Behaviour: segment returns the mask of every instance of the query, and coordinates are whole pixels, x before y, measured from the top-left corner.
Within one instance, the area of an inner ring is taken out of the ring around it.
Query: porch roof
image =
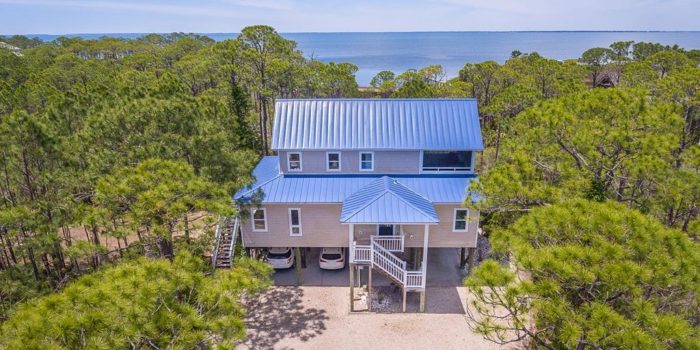
[[[377,179],[351,195],[343,201],[341,213],[341,223],[438,223],[439,219],[433,205],[430,201],[411,190],[394,179],[386,176]]]

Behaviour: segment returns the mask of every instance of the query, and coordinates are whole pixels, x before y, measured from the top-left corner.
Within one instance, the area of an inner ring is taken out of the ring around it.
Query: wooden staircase
[[[239,231],[239,220],[236,216],[235,218],[227,217],[228,218],[223,218],[217,226],[216,231],[216,244],[212,256],[212,263],[215,268],[231,268],[235,252],[235,244]]]

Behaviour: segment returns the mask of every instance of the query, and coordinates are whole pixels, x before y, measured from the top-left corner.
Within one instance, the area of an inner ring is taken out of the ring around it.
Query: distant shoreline
[[[468,30],[466,31],[353,31],[331,32],[280,32],[281,35],[290,34],[379,34],[402,34],[431,33],[700,33],[700,30],[515,30],[491,31]],[[123,35],[135,35],[160,34],[160,35],[173,33],[171,32],[96,32],[94,33],[42,33],[20,34],[0,34],[0,36],[5,36],[22,35],[30,38],[44,36],[69,36],[73,37],[78,36],[91,36],[100,35],[104,36]],[[240,34],[240,32],[184,32],[202,35],[235,35]]]
[[[618,41],[657,42],[666,45],[678,45],[686,49],[700,49],[700,31],[433,31],[429,32],[322,32],[280,33],[284,37],[294,41],[305,56],[324,62],[350,62],[359,67],[355,77],[360,86],[368,86],[372,78],[381,71],[386,70],[399,74],[409,69],[416,69],[435,64],[443,66],[446,77],[456,77],[465,63],[477,63],[491,60],[500,63],[507,61],[515,50],[525,53],[537,52],[547,58],[562,60],[579,58],[585,50],[595,47],[607,47],[612,43]],[[63,35],[71,38],[98,39],[102,37],[133,39],[141,37],[150,33],[81,33]],[[194,33],[219,41],[235,38],[239,33]],[[50,41],[62,36],[55,34],[33,34],[29,36],[45,41]]]

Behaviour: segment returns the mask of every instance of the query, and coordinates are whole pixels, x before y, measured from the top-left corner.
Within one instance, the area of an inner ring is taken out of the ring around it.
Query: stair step
[[[230,218],[224,218],[223,224],[217,228],[218,234],[215,252],[212,253],[216,255],[213,264],[217,268],[231,268],[234,254],[234,244],[238,235],[239,219],[232,217]]]

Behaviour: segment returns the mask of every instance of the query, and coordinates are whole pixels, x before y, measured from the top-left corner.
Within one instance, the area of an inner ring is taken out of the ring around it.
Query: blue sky
[[[700,21],[696,18],[700,11],[700,0],[590,0],[568,1],[544,0],[398,0],[379,1],[359,0],[209,0],[194,1],[133,0],[0,0],[0,34],[52,34],[130,32],[237,32],[245,26],[253,24],[269,24],[281,32],[403,31],[518,30],[700,30]]]

